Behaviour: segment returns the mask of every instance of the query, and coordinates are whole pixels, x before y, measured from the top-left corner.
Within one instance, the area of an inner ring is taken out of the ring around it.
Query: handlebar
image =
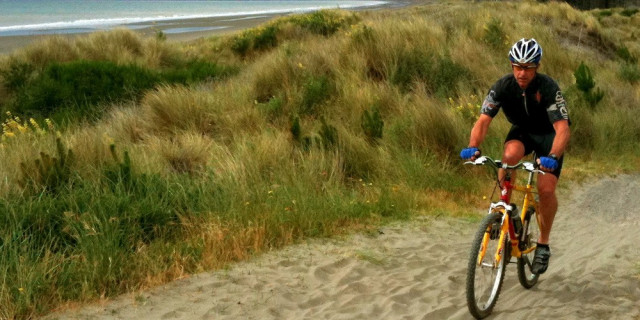
[[[511,166],[512,165],[503,164],[501,160],[495,160],[489,157],[485,156],[481,156],[474,161],[468,161],[463,164],[468,165],[489,165],[496,169],[519,169],[527,171],[533,173],[538,173],[545,174],[545,172],[539,169],[538,170],[538,165],[532,162],[520,162],[516,164]]]

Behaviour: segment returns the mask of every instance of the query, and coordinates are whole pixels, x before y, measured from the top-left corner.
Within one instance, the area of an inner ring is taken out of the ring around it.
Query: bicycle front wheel
[[[527,253],[522,255],[517,261],[517,270],[519,282],[524,288],[529,289],[533,287],[538,282],[539,275],[531,272],[532,265],[538,238],[540,235],[538,216],[534,210],[530,210],[525,217],[523,232],[525,235],[524,241],[521,242],[522,246],[521,251],[530,251]]]
[[[497,211],[486,216],[482,221],[479,229],[476,234],[472,244],[470,258],[468,265],[466,287],[467,304],[470,312],[475,318],[480,319],[487,317],[492,311],[498,299],[505,274],[506,266],[510,259],[510,248],[507,247],[508,241],[508,232],[501,236],[502,219],[503,215]],[[500,238],[504,239],[500,247]]]

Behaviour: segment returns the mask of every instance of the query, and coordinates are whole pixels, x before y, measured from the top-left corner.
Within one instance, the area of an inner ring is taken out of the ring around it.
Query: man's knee
[[[510,165],[514,165],[524,157],[525,150],[524,146],[521,141],[515,140],[511,140],[506,142],[503,154],[502,161]]]
[[[539,175],[538,188],[538,192],[540,197],[542,198],[555,197],[555,192],[557,184],[557,178],[553,176],[542,178]]]
[[[540,188],[539,186],[538,191],[539,197],[542,199],[547,199],[555,197],[555,188]]]

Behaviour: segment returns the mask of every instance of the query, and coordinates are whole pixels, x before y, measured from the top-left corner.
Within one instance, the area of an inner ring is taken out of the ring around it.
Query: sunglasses
[[[528,70],[537,68],[538,66],[537,64],[525,65],[518,64],[516,63],[511,63],[512,67],[518,71]]]

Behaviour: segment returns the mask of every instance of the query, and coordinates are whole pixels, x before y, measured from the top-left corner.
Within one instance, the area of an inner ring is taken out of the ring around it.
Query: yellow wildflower
[[[40,127],[36,120],[32,118],[30,118],[29,121],[33,128],[37,130],[40,130]]]
[[[47,118],[44,120],[47,125],[48,129],[52,131],[54,130],[54,126],[51,120]]]

